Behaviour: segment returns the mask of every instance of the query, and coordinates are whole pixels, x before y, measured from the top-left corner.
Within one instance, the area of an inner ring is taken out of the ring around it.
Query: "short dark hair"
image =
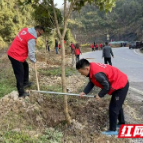
[[[38,26],[40,25],[34,27],[36,31],[37,30],[43,30],[45,33],[45,28],[42,26]]]
[[[106,40],[105,45],[108,45],[108,42]]]
[[[79,49],[80,45],[77,43],[76,42],[75,48],[78,49]]]
[[[85,59],[83,59],[79,60],[76,64],[76,68],[77,70],[85,68],[86,66],[90,66],[90,65],[89,61]]]

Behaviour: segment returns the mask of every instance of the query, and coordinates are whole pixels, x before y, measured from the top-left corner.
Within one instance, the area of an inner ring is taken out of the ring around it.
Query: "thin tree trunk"
[[[52,0],[51,3],[51,4],[53,8],[54,14],[54,18],[57,31],[58,34],[60,38],[61,45],[62,57],[62,62],[61,60],[62,64],[62,88],[63,92],[66,92],[66,83],[65,68],[65,51],[64,42],[64,38],[66,33],[67,27],[67,21],[72,11],[73,7],[73,3],[72,1],[68,12],[66,12],[67,10],[67,0],[64,0],[64,29],[62,34],[61,34],[58,22],[56,13],[54,5],[54,0]],[[71,119],[69,114],[68,111],[68,98],[65,94],[64,99],[64,111],[66,120],[69,125],[71,123]]]
[[[61,44],[62,58],[62,91],[65,92],[66,92],[66,82],[65,67],[65,51],[64,40],[62,39],[60,40]],[[64,111],[66,120],[68,124],[71,124],[71,120],[68,110],[68,99],[67,95],[64,95]]]

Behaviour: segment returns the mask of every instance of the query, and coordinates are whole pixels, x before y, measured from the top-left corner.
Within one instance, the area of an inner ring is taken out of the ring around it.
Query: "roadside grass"
[[[61,76],[61,71],[62,73],[61,68],[62,67],[55,67],[57,68],[52,68],[48,69],[50,68],[46,69],[42,69],[38,70],[40,74],[47,76]],[[74,75],[76,72],[76,70],[74,68],[70,67],[66,67],[66,72],[65,70],[66,76],[66,77]]]
[[[1,65],[0,72],[0,97],[2,97],[7,94],[14,90],[16,90],[16,85],[15,87],[16,83],[14,75],[12,68],[13,67],[9,67],[12,65],[6,64],[5,65],[1,59],[0,64]]]
[[[62,143],[63,133],[58,131],[53,128],[48,128],[47,130],[46,128],[44,135],[42,135],[39,139],[39,143],[61,143],[61,141]]]
[[[84,44],[81,48],[82,53],[89,52],[93,51],[92,50],[90,47],[90,45],[85,45],[84,47]]]
[[[8,131],[1,133],[2,139],[1,137],[0,142],[5,143],[39,143],[35,140],[37,139],[32,138],[28,135],[22,132]]]
[[[10,131],[0,132],[0,137],[1,135],[0,142],[5,143],[60,143],[62,142],[63,134],[63,133],[56,130],[52,128],[47,128],[49,129],[46,129],[44,133],[38,137],[32,137],[23,131],[23,132]]]

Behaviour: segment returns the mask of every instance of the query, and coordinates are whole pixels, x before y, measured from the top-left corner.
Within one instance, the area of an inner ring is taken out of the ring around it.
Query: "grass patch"
[[[6,132],[4,132],[1,134],[2,138],[0,140],[2,143],[39,143],[35,140],[37,139],[32,139],[31,137],[26,134],[22,132],[8,131]]]
[[[44,135],[42,135],[39,139],[39,141],[43,141],[41,142],[39,143],[62,143],[62,140],[63,136],[62,132],[60,132],[56,130],[53,128],[48,128],[50,129],[46,129]]]
[[[19,132],[11,131],[0,132],[0,137],[1,135],[0,142],[3,143],[61,143],[62,141],[63,136],[62,132],[60,132],[52,128],[48,128],[50,129],[46,129],[44,134],[37,138],[33,138],[31,137],[27,134],[23,132]]]
[[[88,46],[82,46],[81,49],[82,53],[89,52],[93,51],[92,50],[90,47],[90,45],[86,45]]]
[[[14,86],[7,82],[1,82],[0,80],[0,97],[2,97],[7,94],[14,90],[16,90],[16,88]]]
[[[8,65],[4,65],[6,66],[2,65],[2,60],[0,63],[2,66],[2,68],[0,70],[0,97],[2,97],[7,94],[14,90],[16,90],[16,83],[14,75],[14,74],[12,69],[13,68]]]
[[[56,68],[45,69],[41,69],[39,70],[40,74],[42,74],[46,76],[61,76],[61,72],[62,72],[60,67]],[[74,75],[76,72],[76,70],[75,69],[70,67],[66,67],[66,72],[65,70],[66,76],[66,77]]]

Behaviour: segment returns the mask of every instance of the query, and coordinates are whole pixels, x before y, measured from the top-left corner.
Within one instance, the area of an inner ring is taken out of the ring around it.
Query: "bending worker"
[[[83,91],[80,95],[82,98],[82,96],[87,94],[91,91],[94,86],[101,88],[101,90],[95,97],[96,100],[100,100],[102,98],[107,94],[112,95],[109,107],[109,121],[110,125],[109,126],[109,130],[102,132],[102,134],[109,135],[118,135],[118,133],[116,130],[117,127],[120,127],[121,124],[125,124],[124,115],[122,106],[126,97],[128,91],[129,85],[128,79],[127,75],[122,72],[118,69],[109,65],[105,64],[97,63],[89,63],[86,59],[82,59],[76,63],[76,68],[78,71],[78,72],[87,77],[89,77],[89,82]],[[119,120],[118,125],[117,123],[117,119]]]
[[[8,56],[8,57],[11,62],[16,79],[17,84],[17,88],[19,95],[19,97],[22,97],[29,96],[29,93],[25,92],[24,89],[30,86],[33,83],[29,82],[29,66],[26,60],[29,55],[30,62],[34,63],[36,62],[35,55],[35,51],[36,39],[44,33],[44,28],[40,26],[35,26],[37,27],[29,28],[23,28],[18,34],[13,41],[9,48],[7,52]]]

